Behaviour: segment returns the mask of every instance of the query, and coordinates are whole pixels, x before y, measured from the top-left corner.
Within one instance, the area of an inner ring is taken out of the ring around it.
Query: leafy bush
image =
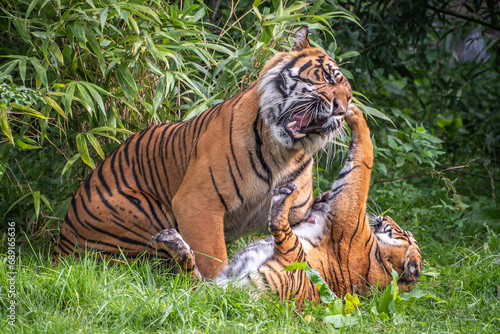
[[[337,19],[356,20],[340,6],[319,1],[313,5],[301,1],[262,3],[245,3],[237,8],[220,8],[217,27],[209,22],[210,8],[203,2],[186,1],[148,0],[48,1],[22,0],[17,2],[0,4],[0,10],[5,14],[0,20],[3,41],[0,71],[14,78],[8,92],[2,95],[3,104],[1,111],[2,129],[8,140],[0,142],[0,164],[1,168],[0,203],[3,221],[17,221],[29,235],[57,231],[57,225],[50,222],[62,220],[72,194],[93,168],[123,140],[131,133],[160,122],[188,119],[239,91],[256,78],[261,67],[277,50],[290,49],[293,44],[291,33],[296,26],[306,24],[311,28],[329,33],[329,24]],[[353,57],[353,52],[342,54],[336,45],[328,43],[328,48],[344,58]],[[17,97],[23,91],[30,93],[25,98]]]

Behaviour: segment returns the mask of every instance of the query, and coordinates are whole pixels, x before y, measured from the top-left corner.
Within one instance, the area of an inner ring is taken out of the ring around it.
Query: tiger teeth
[[[298,132],[294,134],[294,138],[298,139],[306,136],[306,134],[300,133],[299,134]]]
[[[294,126],[297,122],[298,121],[293,121],[287,124],[287,128],[290,128]]]

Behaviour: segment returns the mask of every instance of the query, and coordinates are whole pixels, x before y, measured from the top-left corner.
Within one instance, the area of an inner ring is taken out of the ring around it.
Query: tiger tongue
[[[294,125],[293,127],[295,131],[299,131],[303,132],[310,131],[316,129],[322,128],[322,126],[326,123],[327,119],[314,119],[309,115],[306,113],[302,114],[298,114],[293,117],[291,123],[290,121],[289,125],[293,123]]]

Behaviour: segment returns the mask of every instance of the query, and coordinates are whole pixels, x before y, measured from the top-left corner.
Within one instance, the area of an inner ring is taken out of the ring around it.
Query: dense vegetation
[[[7,254],[8,224],[15,223],[17,325],[25,332],[44,331],[59,332],[220,331],[237,332],[258,331],[323,331],[333,325],[321,321],[325,306],[308,306],[301,315],[294,312],[293,305],[270,298],[252,299],[248,291],[233,289],[223,291],[205,284],[198,285],[183,277],[169,275],[159,262],[111,266],[88,259],[53,264],[49,256],[72,194],[90,171],[130,134],[158,122],[188,119],[235,93],[255,79],[266,60],[276,52],[292,47],[291,32],[306,23],[312,31],[310,41],[334,55],[349,78],[368,118],[376,149],[371,195],[374,214],[386,211],[419,239],[424,260],[423,275],[418,287],[439,297],[442,301],[430,298],[404,300],[397,296],[395,307],[379,313],[384,294],[362,299],[359,308],[350,316],[357,322],[344,329],[355,332],[500,332],[500,216],[498,183],[500,172],[500,57],[500,5],[494,1],[389,1],[247,1],[92,0],[0,1],[0,215],[2,254]],[[342,161],[341,147],[327,170],[324,156],[319,156],[315,174],[317,191],[328,189]],[[1,330],[20,331],[9,326],[7,314],[9,280],[8,256],[0,256]],[[251,237],[230,245],[232,253],[249,242]]]

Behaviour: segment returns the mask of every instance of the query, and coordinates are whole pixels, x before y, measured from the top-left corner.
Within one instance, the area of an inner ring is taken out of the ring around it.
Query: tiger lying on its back
[[[310,267],[317,270],[333,291],[340,295],[351,293],[368,294],[370,286],[386,287],[392,280],[391,267],[401,275],[397,285],[401,289],[411,289],[419,278],[421,266],[421,258],[419,246],[411,233],[403,230],[389,217],[378,217],[372,231],[366,212],[366,202],[368,194],[373,157],[373,149],[368,128],[360,110],[351,105],[346,115],[346,120],[352,131],[352,138],[348,159],[329,192],[323,194],[316,199],[307,218],[290,228],[288,220],[290,207],[298,194],[296,185],[290,184],[277,188],[274,192],[269,218],[269,230],[272,236],[266,239],[252,244],[238,254],[228,266],[224,268],[216,280],[218,284],[224,284],[229,280],[238,279],[243,283],[252,281],[262,288],[269,287],[278,294],[281,299],[296,299],[299,304],[305,299],[319,301],[319,294],[317,288],[308,278],[304,270],[282,271],[287,266],[294,262],[307,262]]]
[[[333,138],[341,127],[347,106],[352,98],[351,87],[333,59],[322,50],[309,46],[307,28],[303,27],[296,32],[293,51],[276,54],[265,66],[256,82],[243,91],[186,122],[159,124],[132,136],[111,154],[87,179],[74,196],[63,224],[55,251],[62,255],[79,254],[89,248],[109,257],[124,255],[132,258],[145,252],[167,258],[179,255],[168,251],[180,240],[175,239],[173,246],[168,244],[171,230],[182,236],[197,254],[197,262],[202,276],[213,277],[226,261],[226,242],[248,233],[264,229],[272,191],[277,185],[292,182],[298,186],[296,198],[290,211],[290,223],[294,224],[304,218],[312,202],[312,155]]]

